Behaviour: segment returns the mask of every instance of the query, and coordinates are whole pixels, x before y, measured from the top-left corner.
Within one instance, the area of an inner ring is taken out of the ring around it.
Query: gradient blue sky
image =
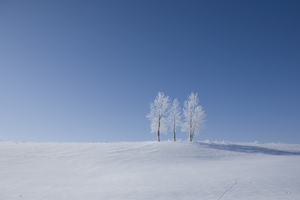
[[[300,1],[253,1],[168,1],[164,0],[154,1],[29,1],[1,0],[0,6],[0,138],[5,141],[78,142],[96,142],[143,141],[156,140],[156,134],[150,133],[150,122],[145,118],[150,110],[149,103],[153,101],[158,91],[162,91],[172,99],[177,98],[182,105],[191,92],[198,93],[200,102],[207,115],[206,129],[194,140],[202,140],[240,142],[271,142],[300,143]],[[189,135],[178,132],[178,137],[185,141]],[[162,136],[162,140],[172,139],[171,131],[167,136]]]

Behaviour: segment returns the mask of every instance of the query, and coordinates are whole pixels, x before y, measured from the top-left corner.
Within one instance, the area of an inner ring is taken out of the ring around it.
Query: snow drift
[[[138,142],[104,143],[34,143],[0,142],[0,199],[6,200],[15,199],[24,199],[28,200],[39,199],[63,200],[70,199],[75,200],[90,199],[198,199],[208,200],[245,199],[300,199],[300,145],[281,144],[229,143],[207,142]]]

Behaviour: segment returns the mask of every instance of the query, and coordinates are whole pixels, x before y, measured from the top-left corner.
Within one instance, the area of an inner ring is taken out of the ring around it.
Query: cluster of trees
[[[199,101],[197,94],[191,93],[186,101],[185,100],[183,111],[183,118],[182,120],[181,109],[178,100],[174,99],[170,105],[170,99],[167,95],[166,97],[163,92],[158,92],[154,102],[150,103],[150,113],[146,116],[151,122],[151,132],[157,132],[158,143],[160,140],[160,134],[165,132],[165,135],[170,127],[174,133],[173,138],[176,142],[176,128],[181,126],[181,131],[189,134],[189,141],[192,141],[194,136],[195,135],[199,134],[202,129],[204,129],[205,115],[204,111],[200,105],[198,105]]]

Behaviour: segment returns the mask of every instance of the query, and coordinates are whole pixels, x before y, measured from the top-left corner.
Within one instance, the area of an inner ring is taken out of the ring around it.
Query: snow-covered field
[[[284,144],[229,143],[207,142],[134,142],[108,143],[30,143],[0,142],[0,200],[18,199],[31,200],[37,199],[62,200],[127,199],[200,199],[204,200],[261,199],[300,199],[300,145]]]

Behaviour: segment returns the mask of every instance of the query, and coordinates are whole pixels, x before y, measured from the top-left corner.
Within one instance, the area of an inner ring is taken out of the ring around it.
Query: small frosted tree
[[[169,112],[169,122],[171,127],[173,131],[173,140],[176,141],[176,127],[179,126],[180,126],[181,120],[180,110],[179,103],[177,99],[174,99],[170,109]]]
[[[164,93],[163,92],[159,92],[156,97],[153,103],[150,103],[150,113],[146,116],[151,122],[151,132],[157,132],[158,143],[159,141],[160,143],[160,134],[163,133],[167,133],[168,127],[168,121],[166,117],[169,106],[169,97],[164,95]]]
[[[205,115],[204,111],[200,105],[198,105],[199,101],[197,94],[191,93],[191,95],[189,96],[187,101],[185,101],[184,106],[183,112],[184,118],[184,122],[182,126],[182,130],[183,132],[187,132],[189,135],[189,141],[192,141],[194,136],[195,135],[199,134],[202,129],[204,129],[204,124],[205,120],[204,119],[206,115]]]

